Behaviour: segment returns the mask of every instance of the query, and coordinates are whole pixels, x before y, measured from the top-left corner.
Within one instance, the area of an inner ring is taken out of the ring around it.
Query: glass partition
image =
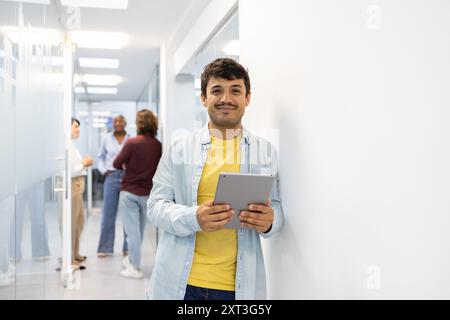
[[[0,243],[0,299],[42,299],[59,296],[57,290],[63,290],[60,279],[61,244],[60,223],[62,197],[57,194],[64,190],[62,183],[65,169],[65,153],[63,91],[63,36],[57,29],[51,28],[55,26],[49,5],[0,1],[0,115],[3,122],[0,131],[2,138],[2,157],[0,157]]]

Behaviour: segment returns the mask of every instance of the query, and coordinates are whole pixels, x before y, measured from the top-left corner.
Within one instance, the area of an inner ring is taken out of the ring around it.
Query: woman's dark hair
[[[145,109],[144,109],[137,112],[136,118],[137,134],[146,135],[150,135],[153,137],[155,137],[157,133],[158,127],[158,122],[157,118],[153,112],[149,110]]]
[[[234,60],[229,58],[220,58],[215,60],[211,64],[206,65],[201,77],[201,92],[203,97],[206,97],[206,91],[208,83],[211,78],[220,78],[228,80],[234,80],[243,79],[245,84],[246,92],[246,97],[251,92],[250,79],[247,70],[240,64]]]
[[[72,125],[75,121],[80,127],[80,123],[79,120],[73,117],[71,119],[71,123]]]

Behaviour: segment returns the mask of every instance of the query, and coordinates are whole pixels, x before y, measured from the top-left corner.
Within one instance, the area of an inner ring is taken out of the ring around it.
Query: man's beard
[[[229,119],[223,118],[216,113],[218,110],[214,108],[212,111],[208,112],[211,120],[215,126],[222,128],[234,128],[238,126],[241,122],[241,120],[243,116],[243,114],[236,118],[231,118]]]

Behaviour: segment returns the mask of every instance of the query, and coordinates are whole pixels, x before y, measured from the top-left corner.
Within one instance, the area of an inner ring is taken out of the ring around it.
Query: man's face
[[[202,103],[207,109],[211,120],[216,127],[228,129],[234,129],[240,126],[242,118],[245,112],[245,108],[249,105],[250,99],[250,92],[247,96],[244,79],[228,80],[221,78],[211,78],[208,83],[206,90],[206,97],[201,96]]]
[[[113,119],[115,120],[114,121],[113,125],[114,127],[114,131],[121,132],[123,132],[126,126],[126,123],[123,117],[117,117]]]

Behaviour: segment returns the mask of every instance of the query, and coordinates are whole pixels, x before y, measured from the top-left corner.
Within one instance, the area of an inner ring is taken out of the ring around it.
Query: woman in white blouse
[[[93,162],[92,158],[89,155],[82,158],[80,153],[76,148],[72,140],[78,139],[80,134],[80,122],[76,119],[72,117],[71,137],[72,139],[70,149],[71,170],[72,200],[71,204],[72,212],[72,264],[82,270],[86,267],[80,264],[87,258],[85,256],[81,256],[79,252],[79,247],[80,237],[84,223],[84,212],[83,195],[85,184],[86,168],[92,166]]]

